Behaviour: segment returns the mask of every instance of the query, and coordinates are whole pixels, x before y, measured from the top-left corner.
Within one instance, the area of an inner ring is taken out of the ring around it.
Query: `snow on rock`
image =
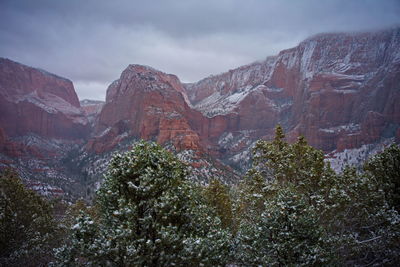
[[[45,183],[37,182],[28,182],[27,185],[27,187],[33,190],[41,195],[49,197],[63,197],[64,195],[64,191],[59,187],[50,185]]]
[[[341,152],[332,152],[327,155],[325,161],[330,163],[332,168],[338,173],[342,171],[346,165],[353,166],[357,168],[361,167],[363,163],[376,154],[382,152],[384,148],[388,146],[394,142],[394,138],[388,138],[381,141],[377,143],[371,144],[365,144],[358,148],[350,149],[346,149]]]
[[[313,40],[312,40],[308,42],[304,42],[304,49],[302,54],[301,63],[300,67],[301,71],[306,79],[311,78],[314,74],[314,72],[310,65],[311,65],[312,61],[312,57],[317,44],[317,42]]]
[[[45,71],[27,66],[4,58],[0,58],[0,132],[4,143],[0,145],[0,168],[12,168],[18,171],[22,179],[32,184],[32,188],[45,195],[57,195],[62,194],[67,199],[71,197],[71,192],[82,193],[82,189],[76,181],[80,179],[80,172],[74,168],[70,168],[64,164],[69,154],[85,141],[90,129],[87,119],[81,109],[79,101],[71,81]]]
[[[340,131],[352,132],[356,132],[360,131],[361,127],[360,124],[350,123],[348,124],[336,126],[335,127],[325,128],[319,129],[320,131],[328,133],[336,133]]]
[[[311,145],[328,153],[336,149],[353,148],[366,144],[373,144],[383,137],[393,137],[400,126],[400,111],[397,107],[400,99],[397,88],[400,81],[399,49],[400,43],[400,27],[380,31],[360,33],[332,33],[316,35],[305,40],[296,47],[281,51],[278,55],[265,60],[237,68],[224,73],[206,78],[195,83],[185,85],[187,93],[193,107],[206,116],[227,126],[213,136],[221,150],[223,159],[231,158],[236,154],[240,155],[248,147],[244,146],[239,151],[226,145],[224,139],[228,133],[234,133],[246,130],[255,131],[248,139],[252,142],[261,138],[272,138],[275,125],[282,124],[287,133],[289,141],[295,141],[299,135],[304,135]]]
[[[21,136],[32,133],[50,138],[67,139],[82,139],[87,136],[89,129],[88,121],[80,108],[79,101],[71,81],[53,74],[40,70],[6,59],[0,58],[0,115],[0,124],[7,136],[12,137]]]

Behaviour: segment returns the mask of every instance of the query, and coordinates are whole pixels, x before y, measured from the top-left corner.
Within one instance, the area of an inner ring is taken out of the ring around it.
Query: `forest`
[[[227,185],[215,179],[203,186],[188,179],[188,168],[171,153],[154,143],[143,141],[135,143],[129,152],[115,154],[92,203],[87,203],[82,199],[72,203],[66,203],[58,199],[45,198],[26,188],[15,172],[6,169],[0,176],[0,266],[248,266],[397,266],[400,262],[400,147],[394,144],[370,159],[361,168],[347,167],[340,173],[336,173],[324,159],[324,153],[308,145],[304,137],[299,137],[294,144],[287,143],[282,128],[277,125],[275,137],[272,141],[259,140],[253,149],[252,166],[238,184]]]

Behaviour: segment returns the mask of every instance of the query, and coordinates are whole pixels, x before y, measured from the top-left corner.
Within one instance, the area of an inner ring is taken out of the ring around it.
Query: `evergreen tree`
[[[230,251],[229,244],[230,239],[228,231],[222,229],[221,222],[206,204],[198,187],[189,182],[186,177],[187,173],[185,166],[173,155],[154,143],[147,143],[142,141],[136,144],[132,150],[123,155],[117,154],[112,160],[104,182],[97,194],[100,221],[98,222],[83,212],[73,227],[73,237],[68,245],[58,250],[59,264],[72,266],[81,264],[123,266],[197,266],[201,265],[212,266],[226,265]]]
[[[358,174],[355,168],[347,167],[337,178],[336,183],[330,188],[324,210],[325,216],[324,224],[326,229],[330,232],[331,236],[337,240],[337,246],[338,256],[344,264],[353,265],[395,265],[399,262],[400,248],[400,217],[397,211],[390,206],[385,198],[385,193],[382,189],[382,184],[377,180],[362,172]]]
[[[320,223],[319,213],[321,209],[321,198],[320,190],[329,178],[333,176],[332,170],[324,164],[322,152],[318,151],[307,145],[305,140],[302,136],[295,144],[291,145],[284,141],[284,134],[281,127],[277,125],[275,138],[272,142],[258,141],[254,149],[254,156],[253,167],[249,171],[244,182],[240,187],[239,214],[241,220],[237,238],[237,261],[245,265],[270,265],[274,266],[291,265],[315,265],[326,264],[333,261],[332,241],[324,227]]]
[[[44,199],[31,190],[27,189],[21,182],[17,174],[11,170],[7,170],[0,175],[0,265],[5,266],[24,266],[22,265],[35,266],[44,265],[50,261],[52,257],[52,247],[56,241],[56,225],[53,219],[52,209],[49,203]]]
[[[281,190],[272,198],[267,200],[263,211],[260,216],[253,218],[252,222],[242,221],[237,237],[237,252],[236,254],[237,262],[245,266],[318,266],[325,265],[332,262],[333,255],[329,237],[327,232],[319,223],[318,215],[315,209],[307,203],[305,199],[300,195],[294,194],[294,190],[286,188]]]
[[[212,179],[209,184],[205,189],[205,197],[212,209],[214,209],[217,215],[220,219],[223,227],[226,228],[231,228],[234,226],[233,224],[232,203],[231,198],[229,194],[229,188],[216,179]]]
[[[400,148],[397,144],[393,144],[387,148],[381,153],[378,154],[367,162],[364,167],[365,172],[373,179],[376,179],[381,186],[385,193],[385,197],[387,200],[389,205],[395,208],[400,213]]]
[[[370,161],[365,168],[366,172],[359,173],[353,168],[346,168],[342,174],[336,174],[324,160],[322,152],[308,146],[304,138],[300,137],[295,144],[285,143],[282,129],[278,125],[275,139],[271,142],[259,141],[255,147],[253,167],[248,173],[245,181],[241,186],[240,206],[245,207],[244,212],[239,213],[241,220],[238,238],[238,255],[244,260],[258,259],[269,260],[274,250],[268,247],[274,243],[274,247],[286,247],[286,243],[296,248],[302,248],[294,258],[281,253],[273,254],[276,260],[267,262],[273,265],[289,264],[303,265],[322,264],[322,262],[312,262],[305,260],[315,257],[323,260],[324,264],[330,261],[340,264],[360,265],[377,264],[393,264],[399,260],[400,242],[399,215],[396,209],[399,153],[397,147],[392,147]],[[261,229],[277,230],[290,238],[286,240],[273,238],[270,232]],[[286,225],[281,219],[289,209],[295,220]],[[307,229],[308,237],[300,236],[301,228]],[[318,235],[322,243],[314,242]],[[255,251],[251,246],[260,248]],[[271,215],[267,220],[265,214]],[[281,208],[280,212],[272,212]],[[335,250],[337,256],[332,256]],[[270,235],[263,235],[266,231]],[[315,228],[309,226],[313,223]],[[313,222],[308,226],[307,222]],[[327,249],[331,245],[331,250]]]

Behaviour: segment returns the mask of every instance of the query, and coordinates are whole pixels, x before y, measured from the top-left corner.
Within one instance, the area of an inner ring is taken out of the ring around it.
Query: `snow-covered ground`
[[[359,148],[350,149],[346,149],[341,152],[334,152],[329,154],[326,159],[327,162],[330,162],[332,168],[337,172],[341,172],[346,165],[354,166],[358,168],[367,160],[374,155],[384,150],[385,147],[388,146],[394,142],[394,138],[389,138],[381,141],[381,142],[374,144],[368,144],[364,145]]]

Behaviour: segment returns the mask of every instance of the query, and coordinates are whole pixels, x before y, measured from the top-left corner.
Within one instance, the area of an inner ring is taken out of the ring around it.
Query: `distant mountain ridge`
[[[220,175],[224,181],[234,181],[235,172],[223,163],[243,171],[249,162],[250,150],[256,140],[272,138],[275,126],[280,123],[287,132],[287,138],[292,141],[301,134],[315,147],[322,150],[333,159],[355,157],[359,162],[382,145],[400,141],[400,45],[400,27],[387,30],[367,33],[346,33],[320,34],[307,39],[294,48],[281,51],[278,55],[213,76],[203,79],[196,83],[184,84],[174,75],[162,72],[150,67],[134,64],[128,66],[117,80],[108,87],[106,102],[86,100],[79,102],[72,84],[69,80],[5,59],[0,59],[0,162],[4,166],[16,166],[28,176],[33,169],[41,169],[44,177],[64,177],[61,187],[78,179],[83,187],[94,187],[110,156],[113,151],[128,148],[131,141],[141,139],[156,141],[179,154],[199,175],[205,179]],[[44,152],[57,155],[49,160],[38,159]],[[37,164],[28,163],[30,159],[36,160]],[[18,155],[25,155],[24,161]]]
[[[211,118],[219,117],[223,128],[220,139],[214,142],[226,143],[227,136],[238,140],[242,140],[248,144],[259,138],[269,138],[273,133],[273,127],[278,123],[282,124],[288,133],[291,140],[302,133],[312,145],[327,152],[339,151],[381,141],[382,138],[399,138],[400,104],[400,28],[393,29],[368,33],[344,33],[320,34],[303,41],[296,47],[282,51],[276,56],[217,75],[186,86],[188,96],[194,108]],[[239,155],[228,151],[226,157],[232,159]]]

